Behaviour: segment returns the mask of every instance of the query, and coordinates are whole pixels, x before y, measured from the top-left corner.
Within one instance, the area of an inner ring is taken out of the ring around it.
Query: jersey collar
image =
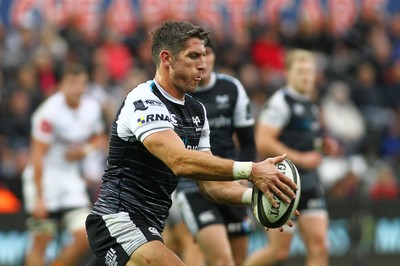
[[[307,95],[302,94],[295,90],[294,88],[288,86],[287,85],[286,90],[288,94],[289,95],[295,99],[301,101],[310,101],[311,98]]]
[[[209,83],[203,86],[198,86],[195,91],[196,92],[201,92],[209,90],[216,84],[217,76],[216,78],[216,73],[214,72],[212,72],[210,76],[210,80]]]
[[[162,95],[168,100],[172,102],[180,105],[184,105],[185,103],[184,99],[183,101],[175,98],[169,94],[154,80],[153,81],[154,83],[157,87]]]

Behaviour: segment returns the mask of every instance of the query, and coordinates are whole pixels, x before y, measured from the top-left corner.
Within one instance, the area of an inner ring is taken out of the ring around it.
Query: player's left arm
[[[252,189],[248,187],[243,185],[239,182],[226,182],[220,181],[222,182],[211,181],[197,180],[198,187],[203,196],[212,201],[219,203],[224,203],[228,202],[231,204],[238,205],[247,204],[251,204],[251,195]],[[203,151],[206,152],[211,154],[211,151]]]
[[[91,136],[83,145],[75,146],[69,149],[66,153],[66,158],[71,161],[83,159],[86,156],[92,152],[99,149],[107,150],[108,139],[105,133],[105,125],[104,120],[102,116],[101,106],[97,104],[92,106],[92,112],[93,120],[91,125],[93,132]]]
[[[223,204],[229,203],[235,205],[251,204],[251,197],[252,189],[248,187],[243,185],[239,182],[226,182],[204,181],[198,180],[197,183],[199,187],[200,191],[204,197],[211,201]]]

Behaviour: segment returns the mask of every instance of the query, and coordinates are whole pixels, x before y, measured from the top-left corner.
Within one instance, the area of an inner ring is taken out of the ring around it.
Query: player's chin
[[[198,81],[194,81],[190,83],[189,88],[189,93],[191,93],[195,91],[199,85],[200,82]]]

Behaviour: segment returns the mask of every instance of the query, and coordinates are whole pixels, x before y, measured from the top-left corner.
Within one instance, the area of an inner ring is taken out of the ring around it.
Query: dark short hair
[[[67,62],[63,67],[62,73],[62,77],[64,77],[70,75],[74,75],[87,74],[87,70],[86,70],[85,66],[77,62]]]
[[[207,45],[210,41],[209,32],[206,28],[202,26],[198,26],[194,25],[189,22],[184,22],[166,21],[151,34],[153,34],[152,47],[152,58],[157,68],[160,63],[159,53],[163,50],[170,50],[175,57],[181,50],[185,49],[186,41],[192,38],[198,38],[204,41],[204,45]]]

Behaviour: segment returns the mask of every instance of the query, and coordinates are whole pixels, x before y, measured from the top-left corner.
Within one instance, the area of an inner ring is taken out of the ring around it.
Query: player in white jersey
[[[62,248],[53,265],[75,265],[80,257],[89,249],[84,225],[84,221],[89,211],[91,203],[87,193],[85,182],[81,176],[80,169],[80,160],[104,143],[105,139],[101,108],[97,101],[88,96],[84,95],[88,78],[86,70],[80,64],[72,64],[65,67],[58,92],[51,96],[39,106],[32,116],[32,124],[31,159],[23,174],[23,187],[26,211],[31,215],[27,222],[28,229],[32,232],[33,243],[25,258],[25,264],[34,266],[45,265],[45,252],[48,244],[54,237],[61,225],[71,233],[73,241]]]

